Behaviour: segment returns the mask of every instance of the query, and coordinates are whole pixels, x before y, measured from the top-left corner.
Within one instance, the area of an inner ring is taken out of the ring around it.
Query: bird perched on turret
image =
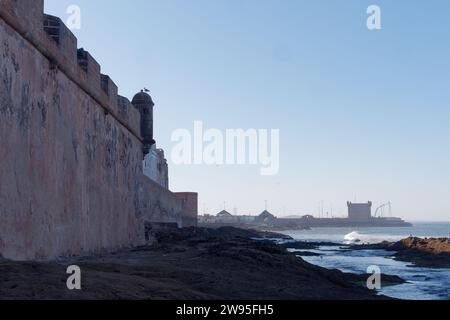
[[[149,90],[148,89],[144,87],[143,92],[147,92],[147,93],[151,91]]]

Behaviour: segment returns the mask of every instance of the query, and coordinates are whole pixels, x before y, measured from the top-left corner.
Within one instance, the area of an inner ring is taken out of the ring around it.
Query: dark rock
[[[4,261],[0,261],[0,298],[5,299],[161,299],[188,300],[221,299],[230,300],[256,300],[283,299],[290,300],[317,299],[334,300],[387,299],[364,287],[360,283],[368,276],[347,274],[337,270],[330,270],[312,265],[271,241],[254,240],[255,236],[261,234],[246,230],[228,229],[217,230],[198,228],[187,229],[155,231],[155,236],[158,241],[157,245],[131,249],[89,257],[69,259],[64,261],[48,263],[33,263]],[[79,265],[82,271],[82,291],[68,291],[65,284],[67,265]]]
[[[315,242],[295,241],[288,241],[279,245],[285,248],[296,249],[317,249],[322,246],[339,247],[343,246],[341,244],[330,242]]]
[[[348,247],[352,250],[361,250],[370,249],[374,250],[379,249],[390,251],[395,251],[394,258],[399,261],[412,262],[414,266],[419,267],[442,268],[450,268],[450,238],[422,238],[410,237],[397,242],[383,242],[378,244],[360,245]]]

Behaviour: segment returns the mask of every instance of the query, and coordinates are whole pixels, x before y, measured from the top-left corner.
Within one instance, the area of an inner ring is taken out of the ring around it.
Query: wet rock
[[[296,249],[317,249],[322,246],[336,247],[340,247],[343,245],[341,244],[330,242],[315,242],[295,241],[288,241],[279,245],[285,248]]]
[[[302,257],[313,257],[322,256],[321,254],[307,251],[295,251],[294,253],[299,256]]]
[[[350,249],[355,250],[359,250],[370,249],[374,250],[378,249],[390,251],[395,251],[394,258],[399,261],[412,262],[414,266],[419,267],[442,268],[450,268],[450,238],[424,238],[410,237],[397,242],[384,242],[377,244],[351,246]]]

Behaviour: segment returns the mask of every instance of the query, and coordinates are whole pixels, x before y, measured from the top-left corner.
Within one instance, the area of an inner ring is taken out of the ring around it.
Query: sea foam
[[[364,234],[357,231],[352,231],[354,232],[349,233],[344,236],[344,241],[349,244],[361,243],[364,244],[379,243],[385,241],[398,241],[400,240],[404,237],[399,235],[377,234]]]

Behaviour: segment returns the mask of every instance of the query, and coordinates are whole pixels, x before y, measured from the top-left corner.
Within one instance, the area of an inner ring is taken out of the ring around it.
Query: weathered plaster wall
[[[181,219],[183,227],[198,227],[198,194],[190,192],[184,192],[182,193],[174,193],[177,197],[183,200],[183,209]]]
[[[145,176],[142,176],[142,187],[140,196],[141,208],[140,219],[144,222],[150,222],[171,223],[176,222],[178,226],[183,227],[182,220],[182,213],[184,210],[183,202],[176,195]]]
[[[159,185],[166,189],[169,189],[168,174],[168,166],[167,161],[164,156],[164,151],[161,149],[157,149],[155,144],[149,151],[149,152],[145,157],[143,164],[143,171],[145,176],[146,176]]]
[[[43,20],[43,0],[1,0],[0,13],[0,254],[6,258],[18,260],[50,259],[63,255],[76,255],[103,249],[108,249],[141,244],[145,241],[144,221],[181,223],[183,201],[169,191],[162,188],[144,178],[142,165],[143,155],[141,138],[139,132],[139,113],[126,98],[117,96],[117,88],[108,76],[100,74],[100,67],[91,56],[87,56],[87,70],[82,70],[77,62],[76,39],[63,25],[59,45],[42,30]]]
[[[0,20],[1,49],[0,72],[2,89],[0,93],[0,178],[0,251],[6,258],[23,259],[45,258],[65,254],[78,254],[86,250],[115,247],[139,242],[138,224],[135,214],[140,205],[134,201],[139,188],[134,178],[142,172],[141,162],[142,158],[141,144],[125,129],[104,113],[100,107],[61,72],[49,69],[49,62]]]

